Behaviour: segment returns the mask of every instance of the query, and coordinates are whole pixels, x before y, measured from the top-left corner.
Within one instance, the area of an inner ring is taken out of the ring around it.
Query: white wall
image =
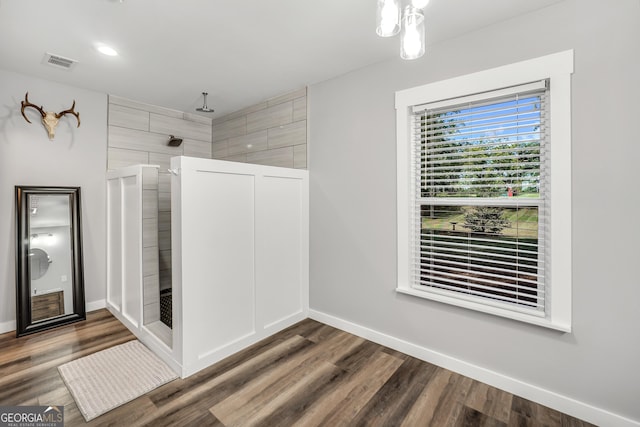
[[[640,115],[640,1],[616,0],[611,2],[567,0],[554,6],[429,47],[426,56],[412,63],[394,59],[309,87],[311,230],[310,309],[317,315],[380,337],[384,334],[447,361],[469,362],[467,372],[521,389],[524,394],[595,421],[624,422],[623,418],[608,418],[608,412],[640,422],[640,368],[640,281],[637,269],[640,235],[638,220],[637,163],[640,153],[636,124]],[[575,73],[573,77],[573,333],[567,334],[396,293],[396,195],[394,91],[572,48],[575,52]]]
[[[15,329],[15,185],[81,186],[85,295],[88,304],[104,304],[105,286],[105,176],[107,156],[107,95],[0,70],[0,332]],[[28,124],[20,114],[20,103],[28,90],[30,102],[44,107],[45,111],[59,111],[69,108],[75,98],[82,125],[76,129],[76,119],[71,116],[66,116],[60,120],[54,141],[50,141],[34,109],[27,109],[27,113],[33,124]]]

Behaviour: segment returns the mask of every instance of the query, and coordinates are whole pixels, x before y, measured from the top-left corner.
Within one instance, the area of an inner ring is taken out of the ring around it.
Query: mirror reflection
[[[83,285],[80,187],[50,187],[16,186],[16,257],[17,337],[85,319],[86,315]]]
[[[33,280],[41,278],[47,271],[51,262],[51,259],[45,251],[41,249],[37,248],[32,248],[29,253],[30,261],[30,265],[31,279]]]
[[[52,195],[30,194],[27,201],[29,208],[29,247],[30,289],[32,312],[32,321],[39,321],[73,312],[72,277],[71,229],[71,216],[69,195]]]

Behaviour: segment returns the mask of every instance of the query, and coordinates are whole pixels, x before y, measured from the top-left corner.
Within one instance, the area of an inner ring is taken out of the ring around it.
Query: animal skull
[[[50,140],[53,140],[55,136],[55,130],[58,124],[59,120],[53,112],[46,112],[42,118],[42,122],[46,129]]]
[[[21,101],[21,113],[27,122],[31,123],[31,122],[24,113],[25,108],[32,107],[39,111],[42,117],[42,122],[46,129],[50,140],[53,140],[55,134],[55,130],[61,117],[67,114],[71,114],[75,116],[78,122],[77,128],[80,126],[80,118],[79,113],[74,111],[75,105],[75,100],[74,100],[71,108],[58,113],[50,112],[45,112],[42,107],[39,107],[33,104],[28,101],[28,91],[25,95],[25,101]]]

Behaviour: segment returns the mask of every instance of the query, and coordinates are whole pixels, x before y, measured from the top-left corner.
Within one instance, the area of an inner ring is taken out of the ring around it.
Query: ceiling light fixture
[[[117,56],[118,54],[118,52],[114,49],[106,45],[101,45],[97,47],[97,50],[101,53],[108,56]]]
[[[213,113],[215,110],[208,107],[207,104],[207,97],[208,93],[206,92],[202,92],[202,94],[204,97],[203,106],[199,108],[196,108],[196,111],[202,112]]]
[[[424,55],[425,49],[425,27],[423,10],[428,4],[430,0],[410,0],[401,14],[400,0],[377,0],[377,22],[376,33],[382,37],[391,37],[401,32],[401,58],[408,60],[416,59]]]

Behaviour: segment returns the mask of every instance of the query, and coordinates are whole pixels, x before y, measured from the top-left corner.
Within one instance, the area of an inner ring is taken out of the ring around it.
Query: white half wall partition
[[[238,351],[307,317],[309,296],[309,187],[307,171],[267,166],[185,157],[173,157],[171,161],[173,303],[174,349],[181,351],[182,376],[186,377]]]
[[[107,177],[107,266],[107,306],[112,312],[116,312],[121,321],[131,328],[140,328],[143,323],[143,298],[141,285],[144,275],[143,246],[143,176],[145,169],[141,164],[108,172]],[[152,169],[157,173],[157,166]]]
[[[106,301],[107,309],[126,326],[141,341],[167,362],[175,371],[180,372],[177,354],[172,345],[172,330],[160,321],[160,306],[158,232],[158,166],[150,165],[135,165],[107,172],[107,296]]]
[[[308,247],[308,171],[188,157],[171,158],[172,197],[173,347],[180,355],[182,377],[188,376],[242,349],[307,317],[308,311]]]
[[[188,157],[171,158],[172,212],[172,329],[159,320],[158,246],[158,167],[146,165],[131,166],[109,172],[107,180],[108,226],[107,308],[146,345],[184,378],[234,353],[307,317],[308,311],[309,242],[308,237],[308,171]]]

